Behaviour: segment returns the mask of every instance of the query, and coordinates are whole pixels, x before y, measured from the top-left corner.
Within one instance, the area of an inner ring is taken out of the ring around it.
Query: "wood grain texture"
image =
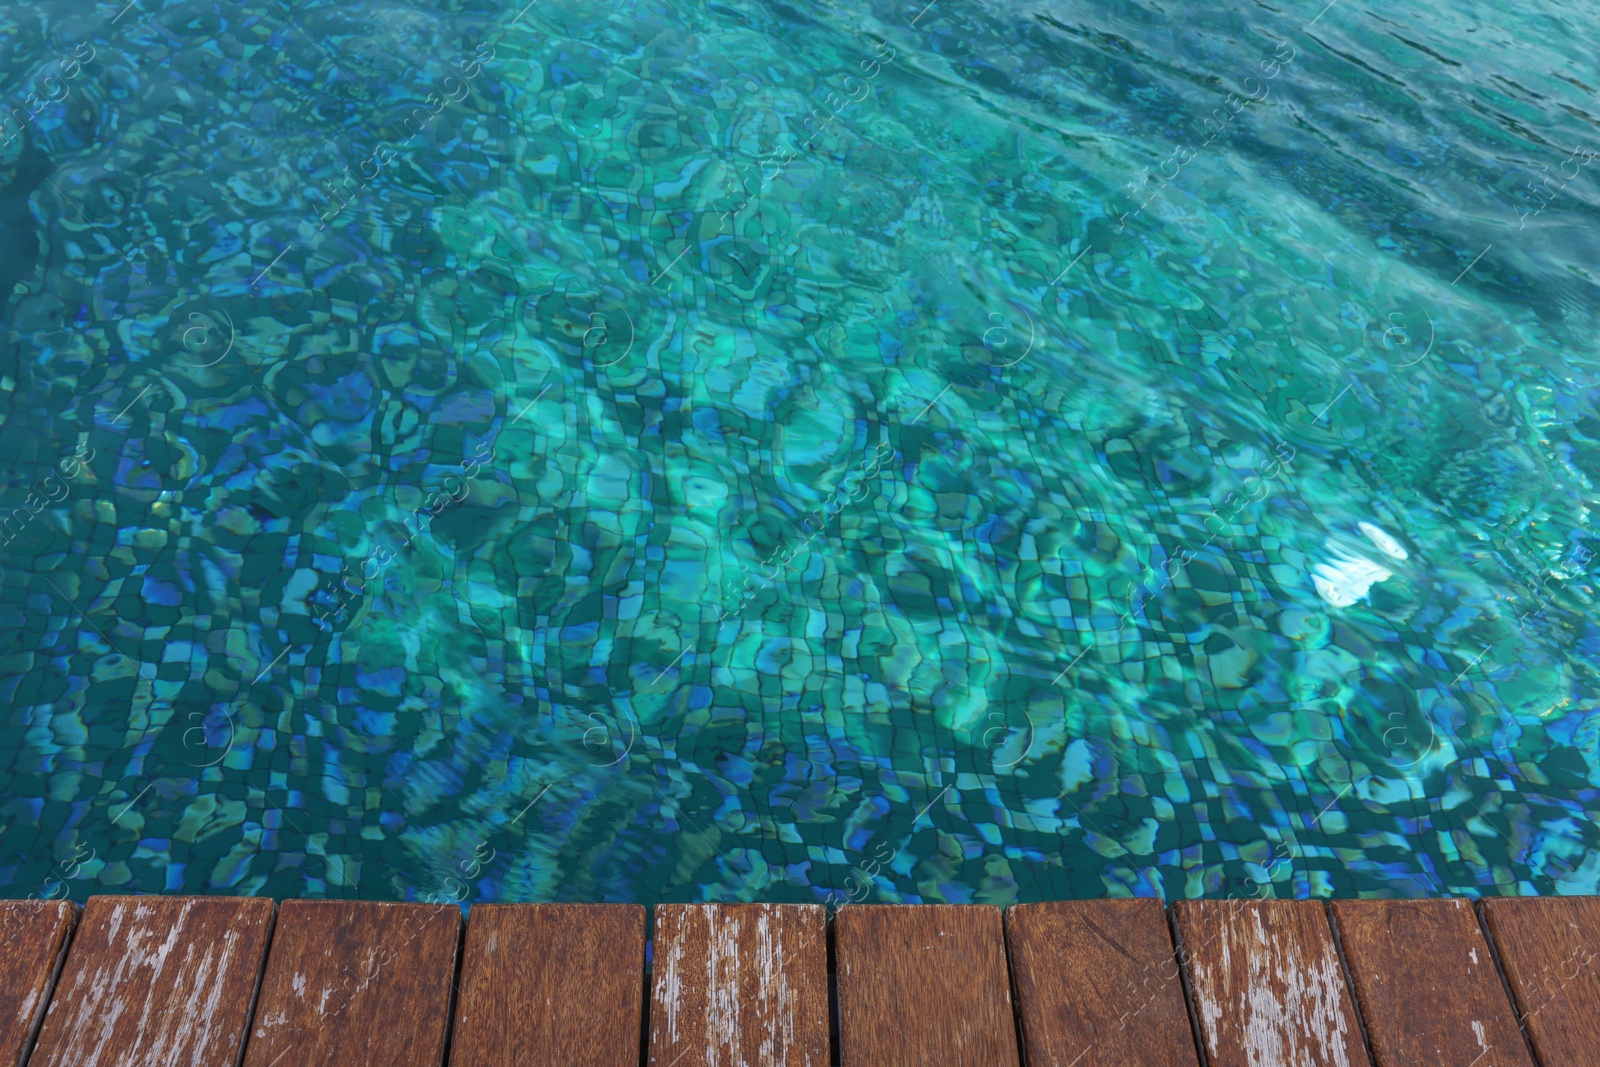
[[[1471,903],[1464,900],[1358,900],[1334,902],[1332,909],[1378,1067],[1532,1067],[1532,1062]]]
[[[232,1067],[242,1047],[273,920],[271,899],[210,897],[90,897],[88,900],[29,1065],[37,1067]]]
[[[461,920],[456,906],[406,903],[292,900],[282,904],[247,1048],[245,1067],[439,1067],[443,1054]]]
[[[849,1067],[1018,1067],[1018,1045],[1010,994],[1001,912],[995,907],[970,905],[846,905],[835,916],[841,1063]]]
[[[1490,898],[1481,905],[1518,1009],[1542,1067],[1590,1067],[1600,1060],[1600,898],[1590,897]]]
[[[1173,905],[1202,1039],[1212,1066],[1283,1064],[1298,1067],[1369,1067],[1370,1062],[1323,904],[1318,901],[1182,901]]]
[[[475,905],[467,929],[450,1067],[518,1067],[529,1064],[559,1064],[565,1067],[638,1067],[645,949],[645,910],[637,905],[544,904],[540,905]]]
[[[729,905],[659,905],[655,910],[654,958],[649,1061],[652,1067],[827,1067],[830,1058],[826,926],[825,909],[820,905],[733,904]]]
[[[1163,907],[1153,898],[1042,903],[1009,907],[1004,916],[1028,1065],[1038,1067],[1196,1067],[1197,1059],[1178,966]]]
[[[77,918],[77,906],[63,900],[43,901],[0,901],[0,1066],[17,1067],[32,1044],[47,1006],[65,950]]]

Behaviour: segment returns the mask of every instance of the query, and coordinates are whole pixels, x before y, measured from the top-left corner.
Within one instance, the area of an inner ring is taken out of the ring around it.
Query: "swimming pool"
[[[1596,893],[1600,888],[1595,597],[1597,104],[1593,14],[1551,4],[1245,5],[744,2],[49,2],[0,13],[6,107],[0,195],[7,344],[1,373],[0,878],[9,897],[167,891],[450,900],[1017,902],[1051,898]]]

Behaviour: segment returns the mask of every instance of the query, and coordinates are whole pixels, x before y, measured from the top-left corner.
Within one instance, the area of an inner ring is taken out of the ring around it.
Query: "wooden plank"
[[[645,945],[645,912],[642,906],[585,904],[479,905],[472,907],[467,930],[450,1062],[452,1067],[521,1067],[528,1064],[560,1064],[564,1067],[635,1067],[639,1064]]]
[[[1196,1067],[1197,1059],[1179,971],[1163,906],[1153,898],[1025,904],[1006,909],[1005,922],[1027,1063],[1087,1067]]]
[[[439,1067],[442,1061],[461,920],[459,909],[452,905],[292,899],[282,904],[247,1049],[245,1067]]]
[[[89,898],[30,1062],[31,1067],[135,1067],[237,1063],[273,922],[273,903],[271,899],[215,897],[100,897]]]
[[[1317,901],[1180,901],[1173,906],[1181,937],[1180,952],[1188,970],[1194,1006],[1205,1051],[1212,1064],[1291,1064],[1300,1067],[1368,1067],[1370,1062],[1323,903]]]
[[[1470,901],[1458,900],[1362,900],[1334,902],[1332,909],[1378,1067],[1491,1067],[1532,1067],[1532,1061]]]
[[[651,1067],[726,1067],[730,1064],[759,1064],[763,1067],[827,1067],[830,1058],[825,908],[820,905],[712,904],[657,906],[650,1036]]]
[[[76,906],[64,900],[38,901],[0,901],[0,1064],[11,1067],[22,1063],[38,1032],[77,917]]]
[[[1019,1061],[1000,910],[989,905],[846,905],[834,916],[842,1067],[882,1067],[886,1065],[1016,1067]]]
[[[1592,897],[1493,898],[1483,901],[1483,911],[1521,1019],[1543,1067],[1575,1067],[1594,1064],[1600,1056],[1600,898]]]

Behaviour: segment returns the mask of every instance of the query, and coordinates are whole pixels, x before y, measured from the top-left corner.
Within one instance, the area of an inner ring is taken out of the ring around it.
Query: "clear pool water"
[[[1600,118],[1597,9],[1572,4],[994,2],[307,0],[48,0],[1,10],[0,282],[7,328],[0,371],[0,888],[11,897],[166,891],[453,900],[1011,901],[1107,896],[1593,893],[1600,890],[1600,630],[1595,626]]]

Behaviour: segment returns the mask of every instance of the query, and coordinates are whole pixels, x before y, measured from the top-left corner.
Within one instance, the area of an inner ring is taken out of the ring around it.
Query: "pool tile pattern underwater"
[[[0,425],[0,881],[11,896],[173,891],[446,900],[1025,901],[1066,897],[1591,892],[1600,890],[1592,495],[1597,445],[1592,154],[1592,14],[1535,4],[1486,17],[1470,1],[1385,12],[942,3],[918,10],[814,4],[226,4],[196,0],[91,7],[54,1],[0,13],[7,104],[0,215],[11,241]]]

